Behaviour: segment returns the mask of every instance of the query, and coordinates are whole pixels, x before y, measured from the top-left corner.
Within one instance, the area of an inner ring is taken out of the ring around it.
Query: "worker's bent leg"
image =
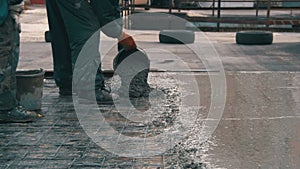
[[[72,63],[74,67],[78,57],[82,49],[86,42],[90,39],[93,34],[97,33],[98,38],[92,38],[93,44],[88,50],[89,55],[84,56],[89,64],[85,65],[89,67],[91,66],[95,66],[99,67],[97,75],[92,79],[96,80],[96,88],[104,87],[104,79],[100,68],[100,64],[101,60],[100,61],[99,46],[99,40],[100,36],[98,31],[100,27],[98,20],[91,8],[90,4],[86,1],[82,0],[81,1],[75,0],[57,0],[60,11],[62,15],[67,32],[72,53]],[[85,81],[86,85],[80,87],[88,89],[87,90],[91,88],[89,81]],[[87,77],[92,75],[87,70],[86,74],[83,70],[83,78]]]

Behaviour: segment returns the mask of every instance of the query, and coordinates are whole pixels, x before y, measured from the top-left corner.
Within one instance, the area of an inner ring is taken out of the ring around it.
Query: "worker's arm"
[[[102,32],[106,34],[108,36],[114,38],[119,38],[122,34],[123,21],[122,20],[120,17],[120,9],[119,0],[91,0],[90,2],[94,12],[97,16],[100,24],[102,28],[101,27]]]
[[[120,18],[120,9],[119,0],[91,0],[91,5],[98,18],[99,22],[101,26],[101,31],[107,35],[113,38],[117,38],[118,40],[119,45],[123,47],[126,50],[134,49],[137,47],[133,38],[129,35],[123,32],[122,28],[123,26],[122,18]]]
[[[133,38],[131,38],[133,37],[129,35],[124,32],[123,32],[119,38],[118,36],[118,43],[119,47],[126,49],[124,50],[129,50],[136,49],[137,47],[135,42]]]

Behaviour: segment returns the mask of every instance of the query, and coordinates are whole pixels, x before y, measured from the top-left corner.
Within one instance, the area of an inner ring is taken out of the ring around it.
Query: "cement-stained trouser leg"
[[[96,89],[104,87],[104,80],[102,72],[100,63],[101,61],[99,51],[99,40],[100,36],[98,31],[100,27],[100,25],[97,18],[93,12],[89,3],[85,0],[56,0],[59,9],[66,29],[71,50],[73,68],[82,49],[85,44],[93,34],[97,33],[97,38],[93,38],[93,43],[92,41],[93,46],[91,46],[87,49],[89,50],[88,55],[82,56],[80,57],[86,58],[86,62],[85,66],[81,67],[82,68],[81,75],[81,82],[86,82],[79,85],[81,88],[77,90],[89,90],[96,87]],[[98,68],[97,72],[94,73],[96,74],[93,78],[88,70],[88,68],[92,66]],[[90,83],[91,78],[96,81],[96,86],[91,86],[92,83]]]
[[[18,48],[19,42],[13,42],[19,40],[19,30],[18,30],[15,22],[10,15],[9,15],[6,20],[0,27],[0,110],[9,110],[17,106],[16,95],[16,80],[15,78],[16,68],[18,60]]]
[[[52,42],[51,42],[54,67],[54,77],[56,84],[60,89],[65,90],[71,90],[72,88],[72,62],[71,51],[67,34],[63,19],[61,15],[61,13],[58,7],[56,0],[46,0],[47,13],[49,26],[49,29],[51,33]]]

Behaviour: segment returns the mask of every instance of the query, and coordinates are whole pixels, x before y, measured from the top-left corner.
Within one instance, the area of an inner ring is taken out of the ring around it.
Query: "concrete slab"
[[[124,136],[150,138],[166,132],[172,127],[180,124],[180,116],[185,115],[191,115],[196,113],[189,122],[193,123],[192,127],[182,140],[163,154],[152,157],[140,158],[119,157],[104,149],[100,145],[95,143],[95,138],[91,139],[87,134],[91,135],[82,124],[88,125],[88,122],[97,120],[98,115],[88,110],[89,104],[81,107],[86,112],[75,111],[71,97],[59,97],[53,80],[45,80],[43,103],[42,110],[46,116],[34,123],[24,124],[0,124],[1,142],[4,146],[0,147],[0,159],[2,168],[53,168],[57,167],[70,168],[183,168],[195,164],[199,168],[244,168],[248,169],[257,168],[299,168],[299,120],[300,116],[299,111],[300,74],[296,72],[231,72],[226,75],[227,85],[225,110],[223,114],[214,114],[215,107],[210,108],[210,104],[217,100],[211,100],[211,94],[212,90],[209,78],[219,75],[215,72],[209,77],[207,73],[150,73],[149,84],[154,88],[164,91],[167,99],[162,102],[158,99],[153,101],[149,109],[145,108],[147,100],[138,100],[133,104],[138,106],[139,110],[151,110],[146,113],[151,115],[153,121],[143,124],[132,121],[130,117],[123,116],[124,112],[113,105],[99,105],[95,110],[100,111],[110,127]],[[200,98],[200,107],[189,107],[194,104],[192,99],[189,103],[179,104],[182,98],[180,94],[187,92],[191,95],[195,94],[196,89],[188,88],[182,90],[175,86],[180,84],[189,85],[181,82],[180,77],[195,78],[198,84]],[[113,132],[101,126],[102,120],[90,128],[96,137],[99,133],[107,135],[106,139],[113,144],[118,141],[109,137]],[[130,153],[143,150],[139,147],[131,149]],[[80,118],[77,113],[83,113],[84,119]],[[160,141],[173,139],[167,136]],[[207,133],[213,134],[205,141]],[[128,146],[139,145],[133,141]],[[152,149],[159,148],[154,143]],[[140,114],[135,109],[133,113]],[[149,140],[144,144],[149,146]]]
[[[196,42],[200,51],[208,50],[207,48],[203,48],[204,45],[214,48],[221,59],[225,70],[232,71],[296,71],[300,70],[299,49],[298,47],[300,42],[300,33],[274,33],[274,41],[272,45],[262,46],[251,46],[235,45],[235,33],[218,32],[198,32],[196,35]],[[52,61],[50,44],[44,42],[44,32],[48,30],[45,7],[41,6],[33,6],[31,10],[26,10],[21,19],[22,26],[21,41],[21,48],[20,61],[18,69],[23,69],[42,68],[46,70],[52,70]],[[199,60],[199,56],[195,55],[195,52],[191,50],[186,46],[182,45],[176,45],[160,44],[158,38],[159,31],[147,31],[129,30],[128,32],[133,35],[136,40],[139,47],[149,51],[148,54],[151,60],[151,67],[154,69],[165,67],[166,68],[175,67],[173,63],[179,60],[186,61],[189,66],[193,69],[206,69],[202,62],[206,62],[208,60]],[[103,62],[103,69],[111,70],[112,59],[117,53],[116,46],[105,58]],[[102,39],[101,45],[105,46],[107,40],[116,44],[116,40],[108,38],[102,35],[101,39]],[[161,51],[162,50],[173,54],[172,58],[165,53],[153,52],[153,50]],[[33,22],[32,18],[34,18],[38,22]]]
[[[300,71],[299,45],[300,43],[300,33],[274,33],[274,41],[272,45],[262,46],[251,46],[235,45],[235,33],[204,33],[213,46],[222,62],[225,70],[230,71]],[[149,35],[144,36],[140,35],[136,38],[137,42],[137,45],[148,52],[147,53],[151,61],[151,66],[153,69],[162,68],[168,69],[171,65],[163,60],[183,60],[189,65],[191,69],[205,69],[200,58],[185,46],[181,45],[174,45],[160,44],[158,41],[146,42],[150,40],[145,40]],[[53,70],[52,65],[51,48],[50,44],[41,41],[33,42],[25,42],[27,41],[22,39],[20,61],[18,69],[32,69],[31,65],[34,63],[36,69],[40,67],[46,70]],[[116,47],[108,56],[102,56],[106,59],[103,62],[103,69],[112,69],[111,64],[114,57],[117,53]],[[144,34],[141,31],[129,31],[133,34],[135,33]],[[158,52],[154,52],[154,50],[167,52],[162,54]],[[154,36],[158,36],[158,32],[152,32]],[[202,36],[202,32],[196,35],[198,36]],[[200,45],[198,50],[202,50]],[[166,65],[156,65],[164,63]]]
[[[292,73],[284,72],[232,72],[227,74],[226,78],[227,82],[227,96],[225,110],[217,129],[211,138],[211,144],[210,148],[204,150],[201,156],[203,160],[208,162],[212,168],[298,168],[300,164],[298,163],[299,159],[299,153],[298,149],[299,145],[299,134],[298,130],[299,122],[299,72]],[[205,80],[202,78],[200,86],[204,86]],[[208,95],[204,95],[203,98],[208,98]]]

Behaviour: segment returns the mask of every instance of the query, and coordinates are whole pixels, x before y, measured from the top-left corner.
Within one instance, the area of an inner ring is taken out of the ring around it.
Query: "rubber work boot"
[[[9,123],[11,122],[20,123],[32,122],[35,119],[39,117],[40,116],[36,113],[32,111],[28,111],[23,108],[24,107],[19,106],[12,109],[13,110],[5,111],[0,111],[0,122],[4,122]]]
[[[59,95],[62,96],[72,96],[72,89],[69,89],[59,88]]]
[[[93,96],[88,92],[80,92],[78,93],[78,97],[82,99],[88,99],[86,100],[96,99],[97,103],[112,104],[113,102],[112,95],[107,90],[103,89],[100,89],[95,92],[95,98],[93,98]]]

